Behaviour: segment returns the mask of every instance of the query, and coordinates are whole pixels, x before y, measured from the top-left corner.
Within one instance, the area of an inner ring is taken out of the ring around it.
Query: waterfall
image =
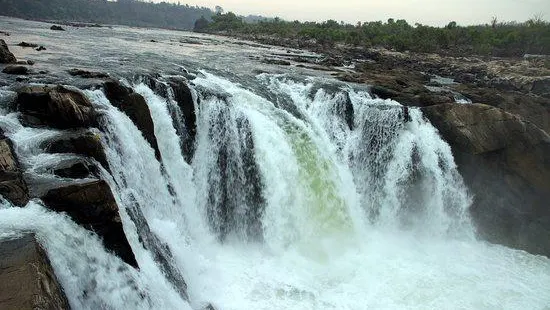
[[[360,309],[371,308],[410,309],[517,308],[544,309],[550,299],[550,261],[546,258],[476,240],[467,210],[472,200],[459,175],[449,146],[417,109],[406,109],[397,102],[372,98],[367,89],[324,79],[262,74],[242,85],[203,70],[191,81],[177,80],[189,88],[196,119],[188,123],[169,76],[129,82],[134,91],[145,98],[153,122],[161,160],[130,118],[111,104],[101,90],[84,91],[100,115],[98,135],[105,150],[110,170],[101,169],[100,176],[110,184],[120,210],[124,230],[140,267],[134,270],[104,248],[96,235],[76,225],[65,215],[49,211],[37,199],[24,208],[16,208],[3,201],[0,211],[0,237],[33,230],[46,250],[74,309],[201,309],[210,303],[217,309]],[[27,177],[43,182],[60,181],[48,174],[48,168],[68,155],[42,153],[40,143],[55,136],[68,134],[64,131],[23,127],[15,114],[2,111],[0,125],[14,142]]]

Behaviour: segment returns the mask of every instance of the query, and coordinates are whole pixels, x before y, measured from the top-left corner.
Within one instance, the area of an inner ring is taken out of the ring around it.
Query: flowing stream
[[[130,119],[111,104],[100,89],[84,91],[99,112],[102,131],[96,131],[106,151],[110,172],[102,169],[100,176],[110,184],[120,208],[124,229],[141,269],[135,270],[104,249],[97,236],[73,223],[67,216],[49,211],[36,199],[25,208],[16,208],[3,201],[0,210],[0,238],[32,231],[45,248],[73,309],[202,309],[210,303],[217,309],[550,309],[550,259],[477,240],[467,212],[472,200],[457,171],[450,148],[417,109],[406,110],[396,102],[370,98],[367,90],[325,79],[263,74],[241,85],[209,72],[200,72],[190,85],[198,120],[193,154],[181,142],[185,126],[172,89],[162,96],[140,81],[131,83],[134,90],[145,98],[151,112],[162,161],[156,160],[154,151]],[[1,112],[0,125],[12,140],[27,176],[41,183],[71,181],[52,176],[47,168],[71,155],[44,154],[40,144],[66,131],[22,127],[15,113]],[[0,92],[3,103],[12,99],[14,93]],[[160,77],[157,82],[169,88]]]

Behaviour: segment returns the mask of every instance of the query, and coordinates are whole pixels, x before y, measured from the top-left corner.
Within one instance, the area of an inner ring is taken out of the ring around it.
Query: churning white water
[[[112,106],[100,90],[85,92],[101,113],[102,139],[111,171],[101,173],[111,186],[120,208],[126,234],[141,269],[136,271],[105,250],[96,236],[74,224],[68,217],[48,211],[36,200],[20,210],[5,203],[0,211],[0,236],[34,230],[47,252],[74,309],[170,309],[201,308],[210,303],[217,309],[546,309],[550,304],[550,259],[476,240],[466,211],[471,201],[454,164],[451,150],[418,110],[405,111],[398,103],[371,98],[366,91],[328,81],[299,79],[286,76],[261,75],[248,88],[204,71],[192,81],[197,117],[197,134],[192,162],[185,162],[176,128],[183,125],[169,113],[175,107],[171,92],[163,99],[142,83],[133,86],[148,102],[162,159],[157,162],[154,151],[128,117]],[[58,131],[23,128],[13,113],[0,118],[0,124],[14,144],[28,174],[41,175],[44,155],[35,148]],[[181,293],[186,281],[189,304]]]

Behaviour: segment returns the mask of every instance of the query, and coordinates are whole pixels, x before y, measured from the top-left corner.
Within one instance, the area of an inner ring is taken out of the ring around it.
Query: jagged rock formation
[[[0,63],[6,64],[15,63],[16,63],[17,60],[15,56],[10,52],[6,43],[4,40],[0,39]]]
[[[137,267],[137,262],[124,233],[122,224],[115,199],[108,184],[104,180],[99,180],[81,184],[77,184],[56,188],[49,191],[41,198],[47,206],[54,211],[67,213],[75,222],[95,232],[101,237],[106,248],[112,251],[130,265]]]
[[[4,240],[0,242],[0,308],[5,310],[40,309],[71,309],[63,290],[57,280],[48,258],[45,252],[40,245],[32,235],[27,235],[10,240]]]
[[[550,136],[532,123],[525,121],[520,117],[491,106],[480,104],[463,105],[457,104],[446,104],[423,108],[424,114],[440,132],[443,137],[451,144],[459,170],[474,195],[474,203],[470,210],[481,236],[492,242],[499,243],[538,254],[550,255],[550,209],[547,204],[550,199]]]
[[[128,115],[128,116],[134,123],[142,133],[145,138],[153,148],[157,159],[161,158],[160,152],[154,131],[154,124],[149,109],[145,100],[141,95],[136,93],[131,89],[124,86],[117,81],[113,80],[108,80],[103,85],[105,94],[112,104]]]

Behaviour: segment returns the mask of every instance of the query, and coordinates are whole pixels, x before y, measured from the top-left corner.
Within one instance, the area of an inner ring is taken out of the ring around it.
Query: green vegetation
[[[230,12],[225,14],[219,13],[213,16],[210,24],[203,29],[208,32],[222,32],[232,35],[246,35],[258,38],[265,36],[274,36],[284,39],[290,39],[302,41],[314,40],[316,44],[324,46],[332,46],[336,44],[342,44],[361,47],[383,47],[399,51],[430,52],[457,55],[468,55],[521,56],[525,54],[550,54],[550,23],[543,20],[540,16],[523,23],[511,22],[498,22],[495,17],[490,24],[474,26],[460,26],[454,21],[443,27],[436,27],[419,24],[411,25],[404,20],[398,20],[390,19],[386,22],[379,21],[360,23],[352,25],[329,20],[321,23],[313,22],[285,21],[277,18],[258,22],[253,24],[246,22],[240,17]]]
[[[94,23],[120,24],[124,25],[188,30],[193,29],[195,21],[201,17],[210,18],[214,13],[208,8],[168,3],[149,3],[141,1],[129,0],[108,1],[104,0],[0,0],[0,15],[31,19],[87,22]]]

